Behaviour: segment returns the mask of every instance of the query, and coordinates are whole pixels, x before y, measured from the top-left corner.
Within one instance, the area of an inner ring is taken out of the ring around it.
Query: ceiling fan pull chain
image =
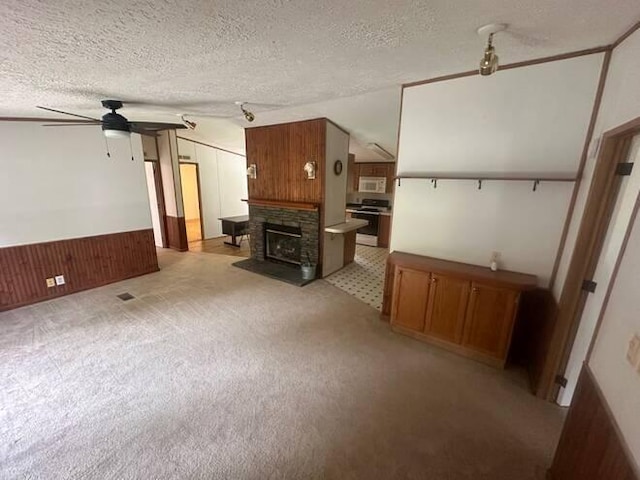
[[[111,157],[109,150],[108,141],[106,137],[104,136],[103,136],[105,143],[106,151],[108,159],[109,158]]]
[[[131,135],[129,135],[130,150],[131,156],[131,161],[134,161],[133,149],[132,144]]]

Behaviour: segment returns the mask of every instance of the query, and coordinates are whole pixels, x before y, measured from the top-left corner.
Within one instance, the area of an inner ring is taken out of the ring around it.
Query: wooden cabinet
[[[379,247],[388,248],[389,246],[390,235],[391,221],[391,216],[387,215],[380,215],[379,218],[378,237],[377,246]]]
[[[359,171],[358,165],[355,161],[355,154],[348,154],[347,175],[347,193],[355,193],[358,191]]]
[[[437,274],[431,274],[431,287],[424,333],[454,343],[461,343],[462,339],[470,288],[470,282]]]
[[[366,177],[385,177],[387,180],[386,193],[393,193],[395,170],[395,163],[355,163],[356,168],[354,169],[355,173],[355,182],[354,191],[358,192],[359,177],[363,176]]]
[[[383,311],[387,311],[390,300],[391,325],[394,330],[440,346],[498,367],[503,367],[508,356],[511,337],[518,310],[519,299],[522,291],[536,288],[536,276],[509,272],[493,272],[487,268],[402,253],[394,252],[388,258],[386,282],[393,281],[390,299],[385,295]],[[385,292],[389,291],[388,285],[385,285]]]
[[[519,298],[520,292],[506,288],[489,286],[473,282],[465,323],[464,334],[462,345],[473,350],[498,358],[506,357]]]
[[[394,297],[394,303],[392,309],[393,324],[415,331],[420,332],[424,330],[430,284],[431,282],[430,274],[423,272],[407,268],[399,267],[396,272],[395,278]]]

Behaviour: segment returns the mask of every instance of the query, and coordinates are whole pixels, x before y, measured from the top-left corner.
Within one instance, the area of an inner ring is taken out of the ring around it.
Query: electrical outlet
[[[52,277],[46,279],[46,284],[48,288],[51,288],[55,286],[56,284],[55,279]]]
[[[56,276],[55,277],[55,284],[59,286],[65,284],[65,280],[64,275],[58,275]]]
[[[634,367],[640,368],[640,335],[636,334],[629,340],[629,344],[626,357],[628,362]]]

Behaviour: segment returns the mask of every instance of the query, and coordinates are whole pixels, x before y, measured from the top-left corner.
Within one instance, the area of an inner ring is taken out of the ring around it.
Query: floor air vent
[[[135,298],[134,296],[127,292],[123,293],[116,296],[123,301],[127,301]]]

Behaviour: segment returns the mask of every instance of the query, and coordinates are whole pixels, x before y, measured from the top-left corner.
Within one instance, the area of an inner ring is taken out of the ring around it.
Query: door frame
[[[556,401],[560,386],[556,382],[556,376],[564,374],[579,326],[588,294],[582,287],[583,281],[593,278],[609,227],[612,213],[615,207],[623,177],[617,173],[617,166],[627,158],[633,137],[640,132],[640,117],[605,132],[602,136],[600,147],[579,230],[560,298],[556,320],[543,369],[537,395],[551,401]]]
[[[202,202],[201,189],[201,183],[200,178],[199,165],[197,162],[183,161],[179,160],[179,165],[194,165],[196,169],[196,177],[198,193],[198,202],[199,206],[201,241],[205,241],[204,228],[204,222]],[[184,211],[184,197],[182,198],[183,206]],[[180,175],[181,181],[182,179],[182,175]],[[185,222],[186,224],[186,217]],[[182,189],[182,183],[181,186]]]
[[[162,248],[167,248],[167,229],[166,210],[165,199],[159,160],[145,159],[144,162],[148,162],[152,164],[156,197],[156,204],[158,208],[161,236],[161,240]]]

